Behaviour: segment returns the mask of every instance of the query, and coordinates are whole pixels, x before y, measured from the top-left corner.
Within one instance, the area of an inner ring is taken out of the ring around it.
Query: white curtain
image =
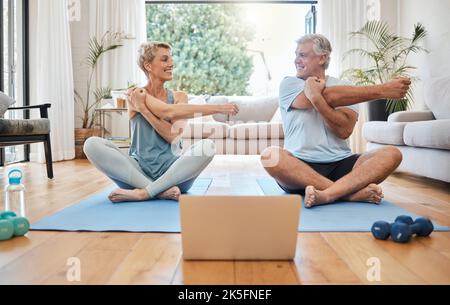
[[[318,11],[318,32],[329,38],[333,48],[332,60],[329,69],[327,73],[332,76],[339,77],[346,69],[353,68],[367,67],[367,61],[363,59],[358,55],[352,55],[343,60],[343,56],[345,52],[353,48],[367,47],[367,42],[361,41],[354,39],[350,40],[350,32],[359,30],[369,18],[377,18],[377,8],[379,10],[379,0],[319,0]],[[362,127],[366,120],[366,114],[367,112],[365,104],[361,104],[359,120],[350,141],[352,150],[356,153],[361,153],[366,151],[366,142],[363,138],[362,133]]]
[[[134,39],[123,41],[123,47],[106,53],[99,63],[95,77],[95,84],[97,87],[109,87],[114,90],[126,88],[129,83],[144,85],[146,80],[145,74],[140,69],[137,64],[137,52],[140,45],[147,40],[145,0],[89,0],[90,24],[90,37],[94,36],[100,38],[108,31],[113,32],[121,32],[132,37]],[[112,113],[110,118],[106,118],[105,127],[112,136],[128,137],[129,133],[128,116],[116,113]]]
[[[32,32],[30,39],[30,104],[52,103],[49,115],[51,126],[51,134],[52,156],[54,161],[70,160],[75,157],[74,144],[74,89],[71,44],[68,5],[68,0],[32,0],[30,4],[30,28]],[[45,162],[45,156],[43,144],[33,145],[30,157],[32,161]]]
[[[137,65],[137,51],[141,43],[146,42],[146,23],[145,0],[89,0],[90,24],[90,37],[95,36],[99,38],[103,36],[107,31],[116,32],[122,32],[131,36],[133,40],[123,40],[124,46],[117,50],[105,54],[98,67],[96,76],[97,82],[97,86],[108,86],[114,89],[126,88],[129,82],[141,84],[145,81],[145,75],[142,73]]]

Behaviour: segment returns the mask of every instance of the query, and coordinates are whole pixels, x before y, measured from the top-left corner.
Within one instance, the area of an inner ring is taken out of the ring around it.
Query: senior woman
[[[181,134],[186,123],[186,119],[220,113],[225,114],[236,115],[240,109],[234,104],[212,105],[189,105],[187,95],[183,92],[172,91],[165,88],[165,82],[173,80],[173,66],[172,49],[169,44],[161,42],[149,42],[142,45],[140,49],[138,62],[139,66],[145,73],[148,79],[147,85],[143,88],[135,88],[129,91],[129,116],[131,121],[132,137],[129,155],[122,152],[111,142],[101,138],[94,137],[87,140],[84,147],[85,154],[93,165],[118,185],[119,189],[112,192],[108,197],[113,203],[150,200],[156,198],[161,199],[178,200],[181,194],[188,192],[196,179],[212,160],[215,153],[214,143],[208,139],[199,141],[190,147],[185,153],[181,154],[182,147]]]

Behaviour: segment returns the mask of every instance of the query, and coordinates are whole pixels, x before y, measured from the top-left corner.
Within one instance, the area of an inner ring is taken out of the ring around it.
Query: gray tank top
[[[131,120],[131,126],[132,134],[131,145],[129,153],[139,164],[142,169],[148,176],[154,180],[156,180],[164,174],[168,169],[180,156],[182,148],[182,144],[181,140],[175,144],[170,144],[163,139],[146,119],[139,113]],[[168,104],[173,104],[174,102],[173,92],[167,89]]]

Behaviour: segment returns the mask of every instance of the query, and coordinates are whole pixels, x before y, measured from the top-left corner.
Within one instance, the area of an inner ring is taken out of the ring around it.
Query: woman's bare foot
[[[126,202],[143,201],[148,200],[151,198],[150,197],[146,190],[142,189],[128,190],[122,189],[118,189],[114,191],[108,196],[108,197],[111,202],[116,203]]]
[[[162,193],[157,196],[158,199],[162,199],[178,201],[180,196],[181,196],[181,192],[179,188],[176,185],[168,190]]]
[[[380,204],[384,196],[383,192],[381,187],[375,184],[372,184],[358,192],[344,199],[350,201],[355,202],[365,202],[377,204]]]
[[[329,196],[327,195],[325,191],[321,191],[317,190],[314,186],[308,186],[305,191],[305,196],[304,201],[306,209],[307,208],[311,208],[315,206],[325,204],[330,202]]]

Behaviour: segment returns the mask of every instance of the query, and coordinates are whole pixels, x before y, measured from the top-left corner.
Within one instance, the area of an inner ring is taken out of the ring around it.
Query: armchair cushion
[[[364,124],[363,131],[363,135],[366,140],[372,142],[381,144],[396,145],[405,145],[403,137],[405,127],[407,123],[399,123],[377,122],[374,121]]]
[[[50,119],[22,120],[18,120],[0,119],[0,134],[6,136],[34,135],[44,135],[50,133]]]
[[[390,115],[388,119],[388,122],[392,123],[399,122],[409,122],[428,121],[435,120],[435,118],[432,112],[430,111],[400,111],[402,112],[397,112]]]
[[[0,91],[0,118],[3,118],[5,113],[8,109],[9,107],[15,103],[15,101],[7,95]]]
[[[437,120],[425,122],[420,122],[410,123],[406,125],[404,132],[404,138],[406,145],[410,146],[428,148],[433,148],[450,150],[450,119],[443,120]]]

